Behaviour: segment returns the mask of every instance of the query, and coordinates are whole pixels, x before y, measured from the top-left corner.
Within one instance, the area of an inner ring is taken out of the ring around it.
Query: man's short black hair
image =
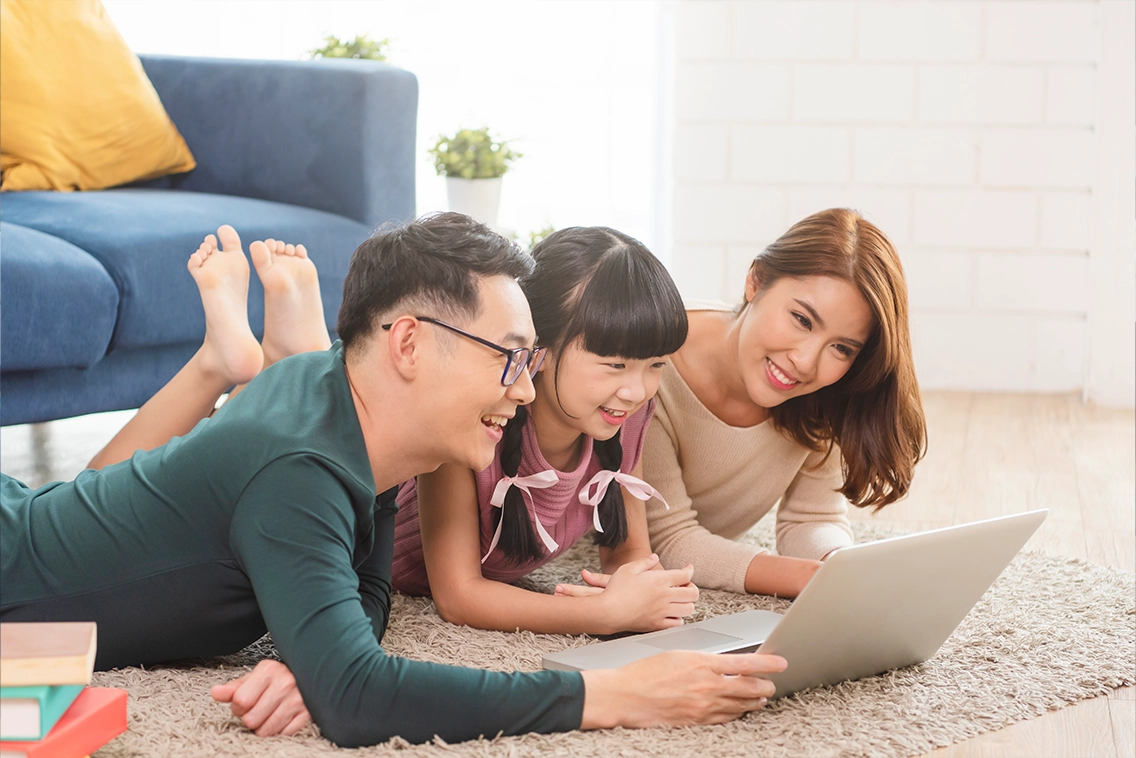
[[[344,285],[344,296],[338,315],[337,332],[347,351],[374,332],[381,317],[397,317],[396,308],[405,308],[414,315],[426,315],[462,323],[478,317],[481,306],[478,285],[479,279],[499,275],[518,279],[532,271],[532,259],[514,243],[468,216],[452,212],[427,214],[407,224],[381,229],[357,248],[350,262]]]

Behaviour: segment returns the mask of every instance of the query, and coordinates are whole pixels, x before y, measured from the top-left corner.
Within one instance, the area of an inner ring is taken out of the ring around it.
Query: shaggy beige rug
[[[456,744],[411,745],[400,739],[351,752],[335,748],[312,727],[292,738],[256,738],[208,695],[210,686],[235,678],[274,651],[268,638],[234,656],[148,670],[131,668],[95,674],[95,684],[126,688],[130,693],[130,729],[95,754],[99,758],[175,756],[277,756],[281,758],[334,755],[371,756],[661,756],[913,756],[1136,682],[1136,587],[1132,576],[1094,564],[1037,553],[1021,553],[936,655],[925,664],[784,698],[729,725],[674,729],[614,730],[486,739]],[[429,600],[396,596],[386,643],[388,652],[418,659],[510,671],[539,669],[542,653],[587,643],[587,637],[490,632],[454,626],[441,621]],[[576,581],[580,567],[596,564],[595,548],[582,544],[526,580],[528,588],[548,591],[557,581]],[[787,601],[706,591],[698,605],[703,618],[752,608],[785,611]],[[893,534],[856,523],[858,542]],[[771,541],[770,528],[761,525],[747,538],[768,545]]]

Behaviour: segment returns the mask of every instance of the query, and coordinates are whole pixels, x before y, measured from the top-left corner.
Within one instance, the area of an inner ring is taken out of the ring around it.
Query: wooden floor
[[[949,393],[926,393],[925,402],[929,428],[929,453],[919,465],[909,498],[874,515],[857,511],[853,517],[907,529],[935,528],[1042,507],[1050,509],[1049,517],[1025,548],[1081,558],[1136,574],[1136,413],[1085,406],[1074,396]],[[1136,690],[1131,687],[929,753],[932,758],[1136,758]]]
[[[1136,414],[1130,410],[1112,410],[1083,405],[1076,396],[951,393],[926,393],[930,446],[926,459],[919,465],[910,497],[875,516],[859,511],[853,517],[909,530],[934,528],[1042,507],[1050,509],[1050,516],[1026,548],[1081,558],[1136,574]],[[929,758],[1136,758],[1136,689],[1130,687],[930,753]],[[0,430],[0,461],[5,472],[33,485],[75,475],[131,414],[117,413]]]

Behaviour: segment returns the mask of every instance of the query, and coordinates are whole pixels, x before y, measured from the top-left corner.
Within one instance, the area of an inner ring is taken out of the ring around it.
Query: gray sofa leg
[[[30,437],[32,452],[33,471],[37,482],[45,482],[52,481],[53,475],[53,453],[51,443],[52,434],[50,422],[30,424]]]

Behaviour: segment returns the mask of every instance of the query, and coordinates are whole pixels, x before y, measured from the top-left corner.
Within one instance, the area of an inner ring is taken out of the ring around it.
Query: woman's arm
[[[854,541],[847,515],[848,502],[839,491],[843,482],[842,460],[839,448],[834,448],[830,454],[815,452],[808,455],[780,500],[777,511],[776,536],[777,551],[780,555],[806,559],[821,560],[835,550],[852,545]]]
[[[847,502],[838,490],[842,482],[842,469],[839,449],[834,449],[827,457],[822,453],[810,453],[781,500],[777,512],[776,536],[779,555],[757,555],[751,562],[746,575],[747,592],[796,598],[820,567],[822,561],[838,549],[854,544],[847,516]]]
[[[656,561],[649,557],[626,565],[612,576],[607,590],[594,596],[580,597],[557,596],[534,592],[485,578],[480,572],[480,525],[475,478],[469,469],[446,464],[434,472],[418,476],[418,510],[424,557],[432,595],[441,616],[452,623],[511,632],[519,628],[543,633],[608,634],[623,631],[646,631],[682,624],[674,609],[691,613],[690,571],[650,571]]]
[[[663,494],[670,506],[669,511],[656,499],[645,504],[651,546],[659,555],[665,568],[690,564],[695,567],[693,581],[702,589],[721,589],[739,593],[745,592],[745,579],[748,568],[755,556],[766,552],[762,547],[739,542],[714,534],[701,525],[691,497],[687,491],[678,461],[677,440],[664,406],[659,402],[654,418],[647,431],[642,466],[646,479]]]
[[[820,567],[822,561],[767,554],[759,554],[754,557],[746,571],[745,588],[748,593],[772,595],[780,597],[796,598]]]

